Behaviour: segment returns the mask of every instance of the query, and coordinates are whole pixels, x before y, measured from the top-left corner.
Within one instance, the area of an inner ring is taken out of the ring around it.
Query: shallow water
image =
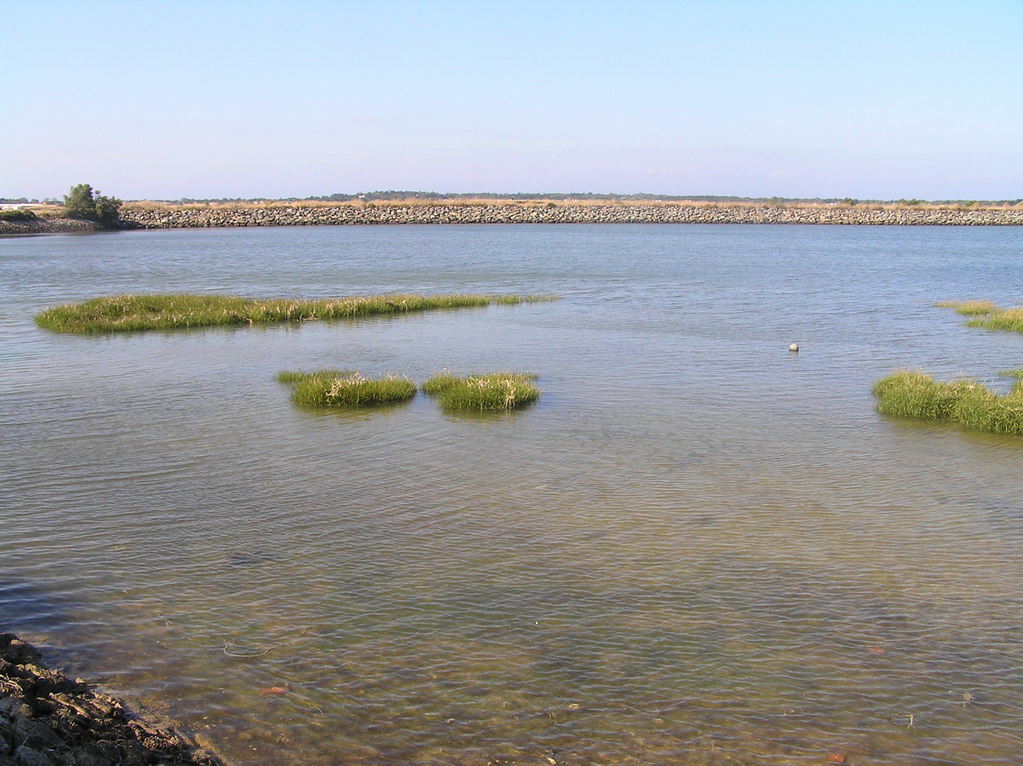
[[[969,329],[937,299],[986,298],[1004,304],[1023,302],[1023,230],[1016,228],[556,226],[302,228],[145,232],[0,240],[0,430],[0,625],[46,645],[49,658],[176,719],[235,763],[612,764],[819,763],[840,752],[855,764],[1004,764],[1018,759],[1023,696],[1023,440],[879,417],[869,390],[876,379],[902,366],[1008,386],[998,371],[1023,366],[1023,335]],[[340,322],[90,337],[55,335],[35,328],[30,317],[47,306],[121,292],[230,292],[250,296],[331,296],[389,291],[556,292],[559,302]],[[540,374],[541,402],[514,415],[448,416],[422,395],[406,405],[352,415],[294,409],[275,373],[322,366],[406,374],[418,382],[437,372],[531,371]]]

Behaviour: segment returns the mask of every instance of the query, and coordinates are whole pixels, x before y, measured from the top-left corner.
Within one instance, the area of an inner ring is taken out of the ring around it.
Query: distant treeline
[[[854,205],[858,204],[947,205],[1010,206],[1023,204],[1023,199],[1005,200],[931,200],[909,199],[891,200],[840,198],[749,197],[718,195],[661,195],[645,193],[628,194],[576,193],[495,193],[491,192],[447,193],[416,191],[388,190],[349,194],[337,193],[320,196],[276,198],[183,198],[176,200],[154,200],[178,204],[201,203],[301,202],[306,201],[329,202],[347,202],[361,200],[367,202],[413,200],[429,201],[454,200],[537,201],[541,200],[572,201],[642,202],[651,201],[680,202],[752,203],[781,205],[794,203],[809,204],[835,204]]]
[[[843,198],[829,198],[751,197],[716,195],[660,195],[644,193],[629,194],[573,193],[440,193],[436,192],[388,190],[349,194],[338,193],[320,196],[273,198],[260,197],[248,198],[182,198],[175,200],[152,200],[174,204],[230,204],[234,203],[299,202],[404,201],[482,200],[509,201],[562,201],[647,202],[652,201],[675,202],[740,203],[783,205],[789,204],[850,205],[887,205],[898,204],[906,206],[928,205],[1002,207],[1023,205],[1023,199],[1003,200],[932,200],[910,199],[891,200]],[[59,204],[57,199],[0,198],[0,204]]]
[[[21,197],[19,198],[10,198],[0,197],[0,205],[52,205],[61,204],[61,200],[57,198],[47,198],[41,199]]]

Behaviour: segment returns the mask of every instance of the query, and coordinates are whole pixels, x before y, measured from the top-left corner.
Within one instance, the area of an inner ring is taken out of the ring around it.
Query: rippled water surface
[[[0,625],[46,646],[49,659],[177,720],[235,764],[765,764],[820,763],[841,752],[851,764],[1006,764],[1023,752],[1023,440],[879,417],[870,392],[874,380],[902,366],[1008,386],[999,371],[1023,366],[1023,335],[970,329],[935,300],[985,297],[1005,305],[1023,301],[1023,232],[1019,228],[644,226],[551,226],[322,228],[145,232],[0,240]],[[122,292],[230,292],[250,296],[333,296],[391,291],[556,292],[559,302],[342,322],[85,337],[55,335],[36,328],[31,317],[49,305]],[[404,406],[353,414],[296,410],[275,373],[322,366],[405,374],[419,382],[435,372],[533,371],[544,393],[539,404],[510,416],[452,417],[421,396]]]

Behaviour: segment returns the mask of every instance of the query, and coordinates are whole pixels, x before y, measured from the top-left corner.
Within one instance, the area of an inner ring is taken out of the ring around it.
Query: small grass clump
[[[972,317],[966,324],[970,327],[979,327],[989,329],[1023,332],[1023,307],[1019,306],[1007,308],[1000,308],[991,301],[971,300],[969,301],[944,301],[934,304],[939,307],[955,309],[959,314]]]
[[[522,295],[512,294],[503,294],[491,296],[491,303],[498,305],[514,305],[522,303],[533,303],[550,302],[558,300],[557,296],[548,294],[526,294]]]
[[[929,375],[921,371],[899,371],[877,382],[872,391],[878,399],[878,409],[882,414],[906,417],[950,421],[972,429],[996,433],[1023,435],[1023,380],[1018,381],[1007,395],[996,394],[978,382],[969,380],[944,382],[936,381]]]
[[[425,381],[422,387],[423,392],[436,398],[443,408],[454,410],[512,410],[534,402],[539,398],[541,392],[534,382],[538,376],[531,374],[506,372],[475,376],[459,377],[448,374],[435,376]]]
[[[1005,330],[1023,333],[1023,307],[1014,307],[1005,309],[997,308],[982,318],[973,319],[967,322],[967,326],[998,330]]]
[[[997,309],[996,305],[993,302],[984,300],[969,300],[965,301],[942,301],[935,304],[939,308],[951,308],[961,315],[970,316],[989,314]]]
[[[277,375],[277,381],[293,385],[292,401],[300,405],[314,407],[367,407],[402,402],[411,399],[416,393],[416,385],[405,377],[387,376],[380,378],[367,378],[356,372],[326,369],[309,372],[297,371],[284,371]]]
[[[1023,379],[1023,368],[1017,368],[1013,369],[1005,370],[999,373],[1001,376],[1013,378],[1019,378]]]
[[[555,300],[552,296],[468,294],[392,294],[315,300],[295,299],[250,299],[227,295],[174,294],[170,295],[123,295],[95,298],[76,304],[68,304],[48,309],[34,318],[38,326],[57,332],[84,334],[111,332],[304,321],[475,307]]]

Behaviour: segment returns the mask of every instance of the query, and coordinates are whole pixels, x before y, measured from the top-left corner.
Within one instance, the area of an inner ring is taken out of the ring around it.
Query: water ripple
[[[1013,440],[877,417],[869,386],[895,366],[922,365],[939,374],[988,374],[1019,365],[1016,336],[972,331],[929,304],[968,293],[1007,303],[1005,271],[974,268],[978,254],[1011,270],[1019,245],[1008,233],[667,226],[176,232],[12,243],[0,283],[13,314],[0,320],[0,428],[4,628],[23,631],[72,668],[170,713],[237,763],[795,763],[846,753],[851,763],[1006,763],[1018,755],[1023,637],[1018,622],[1023,452]],[[297,294],[324,295],[397,289],[559,292],[559,303],[366,322],[81,338],[45,334],[26,319],[46,305],[112,292],[223,289],[250,295],[277,295],[283,286]],[[441,412],[426,396],[384,411],[333,414],[295,409],[275,373],[322,366],[424,377],[441,371],[535,370],[544,393],[538,405],[512,415],[468,417]]]

